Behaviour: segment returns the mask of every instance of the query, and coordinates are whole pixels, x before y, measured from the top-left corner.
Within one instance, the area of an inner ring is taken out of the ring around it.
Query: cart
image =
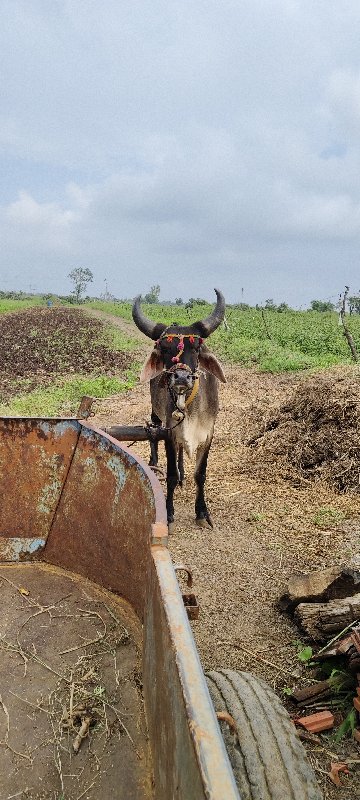
[[[123,800],[291,800],[319,800],[321,794],[294,727],[280,702],[266,684],[249,674],[220,669],[204,676],[188,619],[197,601],[179,588],[178,577],[167,548],[168,531],[163,490],[151,469],[111,435],[78,418],[58,419],[0,418],[0,588],[3,609],[0,636],[0,798],[75,800],[97,798]]]

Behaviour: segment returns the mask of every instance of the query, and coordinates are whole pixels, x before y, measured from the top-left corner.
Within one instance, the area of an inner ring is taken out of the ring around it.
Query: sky
[[[73,286],[67,274],[78,266],[89,268],[95,275],[90,294],[101,295],[107,290],[119,298],[131,298],[159,283],[162,299],[214,298],[214,286],[222,290],[228,302],[262,303],[269,297],[297,308],[308,306],[312,299],[337,299],[347,283],[352,294],[360,290],[360,3],[353,0],[120,0],[0,0],[0,289],[69,294]]]

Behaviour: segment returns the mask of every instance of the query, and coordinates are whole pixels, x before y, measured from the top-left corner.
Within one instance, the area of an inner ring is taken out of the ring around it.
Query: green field
[[[12,299],[0,299],[0,314],[8,312],[24,310],[24,309],[40,305],[44,305],[44,301],[39,297],[32,297],[34,298],[18,299],[20,300]]]
[[[244,310],[228,307],[226,314],[228,329],[223,326],[215,332],[211,338],[211,346],[224,360],[246,366],[256,365],[261,371],[280,372],[352,363],[351,354],[336,312],[294,311],[279,312],[254,309]],[[184,325],[209,314],[213,306],[209,305],[198,305],[189,310],[182,306],[142,305],[143,311],[148,317],[169,324],[174,321]],[[131,303],[110,303],[95,301],[90,306],[131,321]],[[360,315],[346,316],[346,321],[360,353]]]
[[[136,382],[137,376],[135,370],[128,370],[122,380],[116,377],[74,375],[69,379],[64,379],[55,380],[51,386],[38,388],[28,393],[24,392],[16,395],[7,403],[0,403],[0,416],[46,416],[71,416],[76,415],[81,399],[85,395],[95,397],[99,399],[115,395],[133,387]]]

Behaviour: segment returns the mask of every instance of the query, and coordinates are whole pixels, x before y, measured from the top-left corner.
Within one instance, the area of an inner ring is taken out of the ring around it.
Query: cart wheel
[[[297,736],[295,727],[279,699],[266,683],[249,673],[224,669],[217,671],[211,671],[206,674],[207,683],[216,712],[225,712],[224,719],[230,715],[230,720],[219,722],[240,795],[242,800],[321,800],[322,796],[313,771],[308,761],[303,747]],[[231,723],[235,721],[235,731]]]

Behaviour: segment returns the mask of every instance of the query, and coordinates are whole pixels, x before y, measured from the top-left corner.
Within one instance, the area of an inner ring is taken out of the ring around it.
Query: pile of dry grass
[[[269,468],[273,477],[276,469],[284,477],[289,478],[296,483],[311,480],[322,480],[340,492],[360,493],[360,371],[356,368],[343,368],[318,374],[301,382],[288,402],[279,409],[262,427],[248,443],[254,449],[250,460],[254,466],[261,464],[261,471],[269,473]]]

